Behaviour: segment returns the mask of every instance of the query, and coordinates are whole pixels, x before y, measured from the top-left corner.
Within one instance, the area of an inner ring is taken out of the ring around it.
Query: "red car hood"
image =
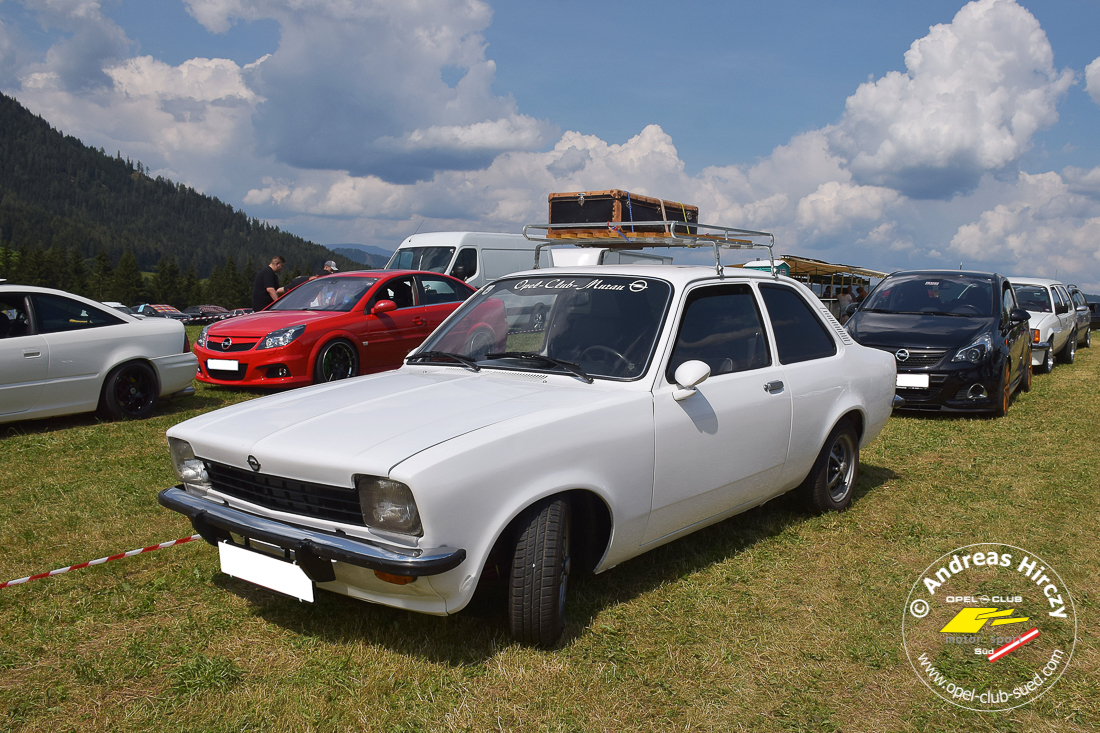
[[[267,311],[259,313],[236,317],[212,325],[207,332],[208,337],[261,338],[273,331],[302,324],[309,324],[326,319],[338,314],[331,311]]]

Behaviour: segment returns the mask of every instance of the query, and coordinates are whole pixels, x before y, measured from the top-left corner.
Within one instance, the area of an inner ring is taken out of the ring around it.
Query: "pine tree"
[[[144,279],[138,265],[135,255],[131,249],[127,249],[123,254],[113,275],[110,299],[127,304],[138,304],[146,299]]]
[[[194,265],[192,263],[189,267],[183,279],[182,286],[183,308],[193,305],[203,304],[203,295],[202,284],[198,276]]]
[[[113,283],[113,270],[109,256],[104,250],[100,249],[96,256],[91,277],[87,291],[90,298],[100,301],[110,300]]]
[[[85,296],[89,296],[89,282],[87,264],[79,248],[73,248],[68,266],[68,274],[70,285],[70,292]]]
[[[0,279],[8,279],[11,271],[14,255],[9,241],[5,240],[0,245]]]
[[[152,280],[151,287],[153,299],[160,303],[166,303],[179,308],[184,300],[179,268],[174,257],[166,255],[161,257]]]

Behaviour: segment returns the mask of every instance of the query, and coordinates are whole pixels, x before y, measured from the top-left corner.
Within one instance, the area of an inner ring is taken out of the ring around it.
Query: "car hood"
[[[236,317],[219,322],[209,327],[208,336],[229,336],[237,338],[262,338],[273,331],[302,324],[310,324],[340,314],[329,311],[265,311],[260,313]]]
[[[189,441],[198,457],[247,469],[249,455],[260,461],[262,473],[350,488],[353,474],[387,475],[392,468],[409,457],[444,441],[518,416],[534,423],[538,411],[599,409],[602,400],[625,394],[620,385],[570,383],[564,378],[550,377],[547,383],[532,374],[483,371],[477,374],[456,369],[421,370],[410,366],[400,370],[289,391],[214,411],[173,426],[167,435]]]
[[[1052,324],[1056,327],[1058,318],[1056,313],[1041,311],[1032,311],[1028,311],[1029,319],[1029,328],[1034,329],[1039,329]]]
[[[847,324],[848,331],[857,342],[866,346],[893,348],[916,348],[945,349],[965,347],[983,333],[992,330],[994,323],[993,318],[981,317],[961,317],[930,315],[893,314],[858,311]]]

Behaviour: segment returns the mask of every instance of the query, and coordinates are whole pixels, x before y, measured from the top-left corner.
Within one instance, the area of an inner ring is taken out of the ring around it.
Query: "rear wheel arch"
[[[161,388],[160,375],[152,362],[144,358],[130,358],[119,362],[108,369],[100,386],[96,412],[101,418],[117,420],[122,419],[148,417],[160,396]],[[125,406],[120,404],[118,400],[110,400],[107,390],[111,382],[115,380],[117,376],[132,367],[145,368],[151,374],[152,388],[152,394],[147,407],[140,408],[140,414],[136,414]]]

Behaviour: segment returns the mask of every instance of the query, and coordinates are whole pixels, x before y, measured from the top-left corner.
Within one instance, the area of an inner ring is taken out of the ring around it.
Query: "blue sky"
[[[993,0],[909,3],[855,2],[558,2],[242,0],[0,0],[0,88],[68,134],[142,162],[150,168],[320,243],[358,242],[391,248],[413,229],[519,231],[523,224],[544,221],[547,192],[616,187],[698,204],[704,222],[775,231],[779,251],[885,269],[959,266],[1057,277],[1100,291],[1100,0]]]

